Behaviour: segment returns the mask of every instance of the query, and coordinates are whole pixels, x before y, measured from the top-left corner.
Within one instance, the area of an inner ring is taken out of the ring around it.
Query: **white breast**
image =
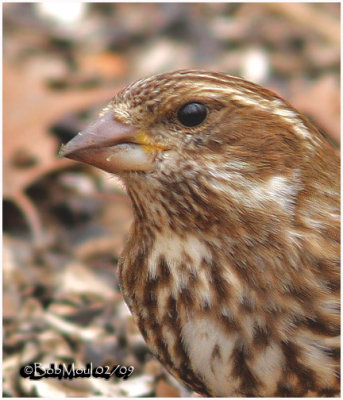
[[[212,319],[204,316],[204,317],[191,320],[184,325],[182,331],[183,340],[193,369],[202,375],[210,390],[218,396],[228,396],[229,390],[232,394],[237,390],[240,383],[239,379],[235,379],[230,378],[232,366],[229,360],[235,343],[238,337],[236,333],[229,336],[223,331],[221,327],[216,325]]]

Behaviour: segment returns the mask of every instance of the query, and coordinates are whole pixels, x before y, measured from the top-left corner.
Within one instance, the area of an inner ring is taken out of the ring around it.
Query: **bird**
[[[116,93],[97,119],[61,148],[60,155],[91,165],[118,176],[123,182],[132,203],[134,219],[119,265],[120,286],[125,300],[151,352],[174,377],[202,396],[215,397],[339,397],[340,308],[340,206],[339,157],[316,126],[279,95],[254,83],[225,73],[189,69],[163,73],[139,80]]]

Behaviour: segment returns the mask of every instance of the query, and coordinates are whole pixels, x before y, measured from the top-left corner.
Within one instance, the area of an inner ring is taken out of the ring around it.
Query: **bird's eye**
[[[179,122],[183,125],[187,127],[193,127],[198,125],[204,121],[207,115],[207,108],[204,104],[196,102],[192,102],[186,104],[179,109],[177,115]]]

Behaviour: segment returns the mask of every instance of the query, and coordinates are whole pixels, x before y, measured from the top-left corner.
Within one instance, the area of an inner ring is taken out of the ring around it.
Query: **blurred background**
[[[151,355],[133,322],[119,290],[116,266],[131,220],[130,202],[118,180],[103,172],[56,156],[60,144],[67,141],[86,125],[120,88],[133,81],[152,74],[183,68],[199,68],[225,72],[243,77],[267,87],[283,96],[315,123],[337,149],[340,131],[340,3],[334,3],[139,3],[7,3],[3,4],[3,140],[3,196],[3,283],[3,384],[4,396],[27,397],[117,396],[140,397],[178,397],[192,394],[177,384]],[[98,365],[131,365],[136,369],[129,379],[83,379],[67,380],[47,379],[32,381],[19,376],[19,367],[37,361],[47,366],[51,363],[74,363],[76,367],[83,367],[88,362]]]

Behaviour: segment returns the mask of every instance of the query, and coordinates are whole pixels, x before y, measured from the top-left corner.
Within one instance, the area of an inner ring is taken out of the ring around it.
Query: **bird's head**
[[[250,196],[250,192],[259,197],[274,191],[276,199],[280,194],[290,197],[290,186],[288,181],[294,179],[304,164],[309,161],[320,147],[322,140],[316,129],[286,102],[272,92],[252,83],[225,74],[191,70],[184,70],[159,75],[138,81],[119,92],[104,110],[99,118],[61,149],[61,155],[73,159],[87,163],[122,177],[130,191],[139,182],[141,194],[150,188],[165,187],[166,191],[175,191],[184,197],[191,192],[183,187],[193,181],[193,188],[196,192],[203,185],[202,194],[208,196],[209,192],[225,192],[227,198]]]

